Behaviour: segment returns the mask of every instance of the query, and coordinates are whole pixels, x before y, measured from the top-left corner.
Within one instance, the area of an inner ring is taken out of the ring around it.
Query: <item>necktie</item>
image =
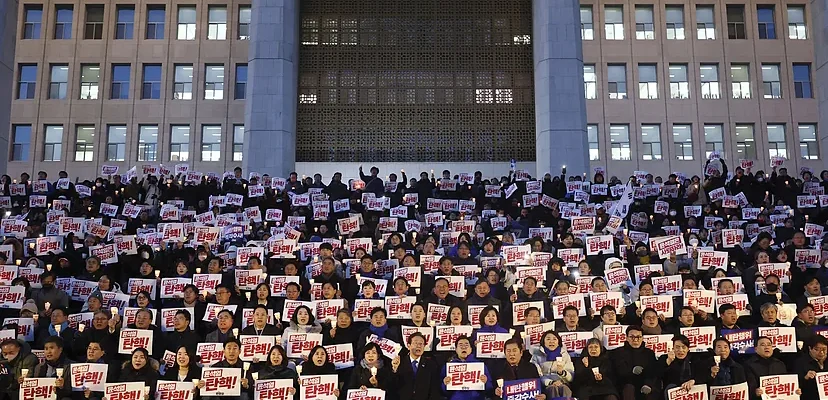
[[[418,371],[418,362],[415,360],[414,362],[413,360],[411,364],[414,375],[415,377]]]

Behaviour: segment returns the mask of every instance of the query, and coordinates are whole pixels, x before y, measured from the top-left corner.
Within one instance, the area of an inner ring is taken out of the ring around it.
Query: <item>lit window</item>
[[[778,64],[762,64],[762,76],[763,82],[764,98],[769,99],[777,99],[782,98],[782,89],[780,79],[780,69]]]
[[[710,5],[696,5],[697,40],[711,40],[716,39],[714,11],[714,6]]]
[[[693,152],[692,130],[691,125],[675,124],[672,127],[673,138],[675,149],[675,154],[677,160],[690,161],[694,159]]]
[[[179,6],[178,10],[177,37],[178,40],[195,40],[196,25],[197,15],[195,6]]]
[[[175,65],[174,89],[173,98],[183,100],[191,100],[193,96],[193,67],[190,63],[189,65]]]
[[[769,158],[777,157],[788,158],[786,147],[785,132],[785,125],[781,124],[767,124],[767,130],[768,140]]]
[[[95,130],[94,126],[82,126],[78,125],[76,129],[75,156],[74,161],[79,162],[89,162],[93,161],[94,155]]]
[[[120,126],[112,125],[108,127],[107,152],[107,161],[125,161],[126,139],[126,126]]]
[[[226,40],[227,20],[227,8],[224,6],[208,6],[208,25],[207,40]]]
[[[639,99],[658,99],[658,89],[656,65],[651,65],[639,64],[638,68],[639,80]]]
[[[600,154],[598,134],[598,126],[593,124],[587,125],[587,130],[589,149],[589,153],[590,161],[600,160]]]
[[[687,70],[687,65],[671,64],[669,66],[671,99],[689,99],[689,84]]]
[[[595,72],[595,65],[584,65],[584,77],[585,99],[597,99],[597,76]]]
[[[44,153],[43,161],[61,161],[62,149],[63,126],[47,125],[45,128]]]
[[[718,78],[718,64],[700,64],[701,95],[702,99],[720,99],[720,90]]]
[[[754,136],[754,126],[751,124],[735,125],[735,138],[737,154],[737,158],[739,159],[756,160],[756,150]]]
[[[594,40],[593,12],[592,6],[581,6],[580,9],[581,31],[582,40]]]
[[[789,5],[787,9],[788,15],[789,39],[798,40],[803,40],[807,39],[807,28],[805,16],[805,10],[804,6],[799,6]]]
[[[248,40],[250,37],[251,11],[251,6],[240,6],[239,9],[238,36],[238,40]]]
[[[221,126],[205,125],[202,128],[202,138],[201,161],[219,161],[221,153],[221,139],[222,131]]]
[[[629,136],[629,125],[610,125],[610,133],[611,155],[612,160],[630,160],[631,156]]]
[[[607,40],[624,40],[623,6],[605,6],[605,34]]]
[[[643,144],[642,151],[642,159],[647,161],[652,160],[662,160],[662,155],[661,144],[660,129],[660,125],[647,125],[641,124],[641,135]]]
[[[734,99],[750,99],[751,97],[749,65],[744,64],[731,64],[730,68],[731,72],[732,95]]]
[[[652,6],[635,6],[636,32],[636,40],[654,40],[654,14]]]
[[[80,99],[87,100],[93,100],[98,99],[99,87],[100,68],[99,65],[82,65],[81,81],[80,88]]]
[[[243,154],[244,132],[244,125],[234,125],[233,142],[233,156],[232,160],[235,162],[239,162],[243,161]]]
[[[710,124],[704,126],[705,152],[705,158],[708,159],[713,152],[717,152],[723,156],[724,152],[723,125],[718,124]]]
[[[666,6],[666,36],[668,40],[685,40],[684,17],[684,7],[679,5],[680,6]]]
[[[817,134],[816,125],[812,124],[799,124],[798,128],[800,149],[802,159],[816,160],[819,159],[819,145],[817,141]]]
[[[224,65],[206,65],[205,88],[204,100],[219,100],[223,99],[224,75]]]
[[[146,161],[153,162],[157,161],[158,128],[158,126],[152,125],[143,125],[139,127],[138,150],[138,161]]]
[[[188,161],[189,157],[190,130],[190,126],[175,126],[171,126],[170,161],[179,161],[184,162]]]

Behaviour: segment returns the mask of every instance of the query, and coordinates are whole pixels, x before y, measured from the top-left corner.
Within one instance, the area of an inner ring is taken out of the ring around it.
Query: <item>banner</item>
[[[799,382],[797,374],[787,374],[785,375],[777,375],[763,376],[759,378],[759,386],[764,392],[762,397],[765,399],[778,400],[797,400],[801,397],[796,392],[799,388]]]
[[[257,362],[267,361],[268,354],[270,350],[276,343],[277,337],[281,342],[281,337],[266,335],[259,336],[255,335],[241,335],[239,338],[241,345],[239,357],[241,360],[251,362],[257,359]]]
[[[748,400],[753,397],[748,395],[748,386],[746,382],[741,384],[722,386],[711,386],[709,400]]]
[[[106,383],[104,386],[104,398],[108,400],[139,400],[144,399],[144,387],[145,382],[118,382],[116,383]]]
[[[201,365],[206,366],[210,366],[220,361],[224,358],[224,351],[222,343],[198,343],[196,349],[196,354],[199,356]]]
[[[476,351],[475,356],[480,359],[505,359],[505,342],[513,337],[508,333],[488,333],[478,332],[475,344]]]
[[[266,380],[256,380],[254,387],[254,400],[292,400],[294,397],[290,390],[294,388],[292,379],[268,379]]]
[[[241,388],[242,369],[238,368],[223,368],[203,367],[201,379],[204,383],[204,387],[199,392],[200,396],[204,397],[209,396],[240,396]]]
[[[711,314],[715,312],[714,305],[716,296],[716,292],[713,290],[692,290],[688,289],[683,291],[683,306],[689,306]]]
[[[629,325],[602,325],[603,339],[603,345],[608,350],[612,350],[618,348],[623,347],[626,340],[626,330]]]
[[[513,325],[521,326],[526,324],[525,317],[525,311],[530,308],[536,308],[540,311],[541,319],[545,318],[544,317],[544,312],[545,306],[543,301],[536,301],[532,302],[527,302],[513,303],[512,305]]]
[[[346,400],[385,400],[385,391],[380,389],[369,388],[364,390],[360,389],[350,389],[347,393]]]
[[[514,400],[535,399],[538,395],[542,393],[542,389],[539,379],[524,379],[526,380],[505,381],[502,390],[502,400]]]
[[[334,374],[329,375],[308,375],[299,377],[300,397],[303,400],[337,400],[335,393],[338,389],[338,376]]]
[[[347,344],[341,344],[324,346],[328,355],[328,360],[335,365],[336,370],[344,369],[353,367],[355,361],[354,357],[353,344],[348,342]]]
[[[455,342],[459,337],[464,336],[471,338],[473,331],[473,327],[469,325],[465,326],[436,326],[436,339],[438,340],[436,348],[437,351],[455,351]]]
[[[184,382],[159,380],[156,385],[155,400],[193,400],[194,394],[194,386],[192,382]]]
[[[308,356],[312,348],[322,343],[322,333],[291,333],[286,336],[286,350],[288,358],[302,358],[302,356]]]
[[[701,385],[695,385],[690,388],[690,390],[686,390],[680,387],[675,388],[667,390],[667,400],[708,400],[708,389],[706,383]]]
[[[473,362],[471,363],[450,363],[446,364],[446,377],[449,378],[449,382],[446,386],[446,391],[460,391],[481,390],[485,390],[485,383],[480,380],[484,373],[484,364],[481,362]]]
[[[798,352],[795,328],[793,327],[758,327],[758,337],[764,336],[768,337],[773,343],[774,347],[779,349],[782,353],[794,353]]]
[[[153,330],[137,329],[125,329],[120,330],[118,345],[119,354],[131,354],[136,348],[145,348],[152,356],[153,340]]]
[[[55,396],[55,386],[56,378],[25,378],[20,385],[19,394],[19,400],[52,400]]]
[[[70,385],[73,391],[83,391],[85,387],[91,391],[103,392],[105,383],[107,379],[108,364],[75,363],[70,365],[69,369],[70,377]]]
[[[698,327],[680,328],[680,333],[683,335],[688,337],[690,344],[690,352],[705,352],[713,347],[713,341],[716,336],[715,327],[711,326],[704,327]]]

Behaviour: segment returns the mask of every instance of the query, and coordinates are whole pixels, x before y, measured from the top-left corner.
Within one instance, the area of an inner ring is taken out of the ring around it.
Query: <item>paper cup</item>
[[[599,368],[600,367],[593,367],[592,370],[593,374],[596,375],[600,373]]]

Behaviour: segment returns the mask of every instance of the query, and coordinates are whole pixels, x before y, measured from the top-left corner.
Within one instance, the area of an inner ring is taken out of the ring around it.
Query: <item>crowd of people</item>
[[[1,235],[6,239],[0,247],[1,395],[10,399],[118,399],[134,388],[145,398],[338,399],[463,399],[574,398],[597,400],[688,400],[703,392],[712,399],[824,399],[828,394],[828,325],[828,244],[822,238],[828,214],[828,171],[790,175],[784,166],[753,172],[747,162],[729,173],[726,161],[713,156],[698,177],[674,173],[664,178],[642,171],[619,179],[598,168],[590,182],[584,174],[535,177],[520,169],[488,180],[480,173],[424,172],[410,181],[403,170],[382,178],[377,167],[346,183],[339,172],[325,185],[321,175],[277,177],[236,169],[221,176],[190,171],[188,167],[143,166],[82,182],[61,171],[56,181],[41,171],[36,178],[0,176]]]

